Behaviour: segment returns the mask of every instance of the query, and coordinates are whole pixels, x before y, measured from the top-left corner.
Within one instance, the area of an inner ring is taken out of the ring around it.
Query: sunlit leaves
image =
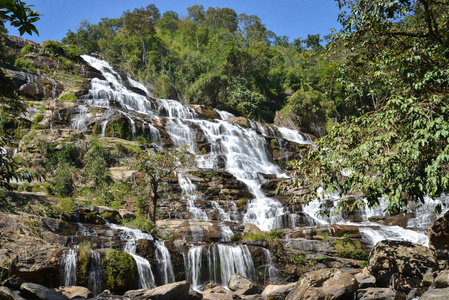
[[[19,0],[2,0],[0,3],[0,23],[3,23],[5,21],[9,21],[11,25],[18,28],[20,35],[27,33],[31,35],[34,33],[39,34],[38,31],[33,23],[39,20],[40,16],[36,10],[32,10],[33,5],[28,5],[24,2]]]

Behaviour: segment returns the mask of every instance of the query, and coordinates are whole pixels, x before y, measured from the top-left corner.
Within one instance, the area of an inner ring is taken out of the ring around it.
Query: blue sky
[[[38,42],[49,40],[61,40],[69,30],[75,31],[83,19],[95,24],[103,17],[114,18],[120,17],[125,10],[133,10],[137,7],[144,7],[153,2],[162,13],[168,10],[173,10],[181,16],[185,16],[187,12],[187,7],[197,4],[202,4],[207,10],[207,7],[228,7],[234,9],[237,14],[243,13],[258,15],[267,28],[278,35],[287,35],[291,41],[296,38],[306,38],[308,34],[320,33],[322,37],[330,33],[330,28],[340,29],[337,19],[339,11],[335,2],[331,0],[222,0],[205,0],[201,1],[195,0],[115,0],[25,0],[25,2],[32,5],[42,15],[40,20],[35,24],[40,34],[31,36],[26,34],[22,37]],[[18,31],[14,28],[8,27],[10,34],[19,36]]]

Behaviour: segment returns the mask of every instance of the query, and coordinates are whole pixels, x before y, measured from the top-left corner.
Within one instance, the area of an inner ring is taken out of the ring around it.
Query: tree
[[[33,32],[39,34],[34,24],[32,24],[40,19],[37,10],[31,10],[32,5],[28,5],[24,2],[19,0],[2,0],[0,4],[0,27],[4,28],[4,22],[7,21],[13,26],[18,28],[20,34],[22,35],[25,33],[32,35]]]
[[[136,154],[130,165],[138,171],[143,173],[145,177],[144,180],[149,184],[148,186],[151,195],[150,200],[152,208],[152,212],[148,211],[148,217],[149,219],[151,214],[152,223],[156,224],[156,219],[157,205],[160,197],[159,193],[159,189],[162,183],[169,178],[170,175],[177,169],[188,163],[192,158],[192,154],[190,154],[187,147],[180,147],[182,148],[166,149],[159,151],[154,150],[142,151],[140,153]]]
[[[160,13],[158,8],[154,4],[150,4],[145,8],[137,8],[132,12],[126,11],[123,16],[125,28],[131,33],[140,36],[142,40],[142,60],[145,66],[147,63],[146,57],[147,57],[146,51],[147,52],[145,41],[146,36],[151,35],[155,33],[155,25],[157,21],[160,17]]]
[[[339,0],[339,8],[348,8],[349,12],[342,13],[339,18],[343,27],[341,31],[334,35],[330,46],[334,52],[344,56],[345,62],[341,69],[340,82],[346,87],[347,101],[363,101],[371,98],[376,105],[366,106],[364,115],[351,118],[336,127],[324,138],[318,142],[316,151],[307,159],[296,164],[299,185],[309,185],[313,191],[320,186],[327,192],[337,192],[341,195],[362,192],[369,207],[377,206],[381,197],[386,196],[389,202],[388,211],[393,212],[407,210],[408,201],[423,202],[426,195],[434,199],[449,191],[449,86],[447,82],[449,71],[449,33],[447,20],[449,16],[449,1],[411,0],[370,0],[366,1],[350,0]],[[359,200],[353,207],[361,205]]]

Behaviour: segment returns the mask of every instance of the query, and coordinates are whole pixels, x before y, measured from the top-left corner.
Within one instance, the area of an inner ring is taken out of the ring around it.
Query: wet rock
[[[372,222],[380,223],[389,226],[396,226],[407,227],[408,220],[410,219],[410,214],[408,214],[404,216],[401,215],[397,216],[377,216],[369,217],[368,220]]]
[[[190,299],[190,292],[189,294],[190,287],[190,283],[185,281],[178,282],[172,283],[157,287],[153,289],[147,291],[142,295],[135,298],[138,300],[150,299],[157,300],[162,300],[185,299]]]
[[[288,283],[290,284],[282,285],[268,285],[263,291],[261,295],[266,299],[275,300],[284,300],[294,287],[295,287],[296,283]]]
[[[94,297],[93,293],[91,291],[84,287],[80,286],[69,286],[65,287],[60,287],[56,289],[56,291],[61,293],[70,299],[77,298],[81,298],[86,299]]]
[[[70,299],[64,295],[60,292],[55,291],[41,285],[33,283],[23,283],[20,288],[22,293],[24,294],[25,298],[48,300],[48,299],[57,300],[65,300]]]
[[[322,269],[306,273],[302,275],[294,289],[290,292],[286,298],[286,300],[308,299],[351,299],[358,288],[357,282],[354,276],[348,273],[344,273],[340,270],[336,269]]]
[[[395,292],[395,291],[390,288],[378,288],[370,287],[372,288],[360,289],[357,292],[357,300],[398,300],[402,298],[400,297]]]
[[[346,225],[329,225],[329,232],[332,236],[341,237],[345,235],[347,235],[354,238],[360,238],[361,236],[358,226]]]
[[[435,271],[438,266],[434,253],[428,248],[424,246],[414,244],[410,242],[398,241],[391,241],[385,240],[378,243],[372,250],[369,257],[369,263],[367,268],[370,273],[377,278],[378,284],[382,287],[387,287],[391,284],[395,285],[396,290],[402,291],[408,293],[412,289],[420,285],[424,274]]]
[[[202,118],[210,120],[215,119],[220,119],[220,115],[211,107],[206,105],[195,105],[191,104],[190,106],[194,109],[196,113],[202,117]]]
[[[203,299],[214,300],[233,300],[234,298],[232,294],[220,293],[210,293],[212,294],[203,295]]]
[[[227,119],[227,122],[237,124],[247,128],[250,128],[251,126],[250,122],[247,118],[243,117],[233,117],[235,118],[231,118]]]
[[[228,285],[229,289],[233,291],[234,291],[235,294],[240,295],[249,295],[258,294],[262,293],[263,289],[256,283],[250,279],[239,274],[233,274],[230,278]]]
[[[434,251],[437,250],[449,250],[449,210],[441,217],[435,221],[433,225],[428,228],[429,248]]]

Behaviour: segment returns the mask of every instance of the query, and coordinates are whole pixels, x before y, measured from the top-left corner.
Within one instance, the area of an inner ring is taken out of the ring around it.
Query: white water
[[[77,260],[77,247],[73,248],[64,250],[61,257],[60,268],[59,270],[61,283],[62,286],[72,286],[76,285]]]
[[[271,254],[267,249],[263,248],[264,255],[265,257],[265,261],[264,284],[279,284],[280,280],[280,276],[279,271],[273,261],[272,258]]]
[[[183,193],[182,194],[183,199],[187,200],[187,210],[190,214],[192,219],[201,220],[205,221],[210,220],[206,212],[199,208],[195,206],[195,201],[199,199],[199,194],[196,189],[196,186],[191,182],[190,178],[186,177],[182,173],[178,173],[178,181]]]
[[[448,210],[449,196],[443,196],[436,200],[432,200],[426,196],[425,203],[417,208],[415,212],[415,216],[411,216],[408,221],[407,228],[396,226],[390,226],[379,223],[368,221],[369,218],[375,216],[389,216],[385,211],[388,205],[387,199],[382,199],[377,207],[373,208],[365,208],[357,213],[362,217],[363,222],[350,222],[343,220],[340,214],[331,214],[330,218],[318,216],[317,214],[320,210],[320,200],[311,201],[307,206],[304,206],[304,212],[308,214],[316,223],[321,225],[332,224],[342,224],[358,226],[364,242],[371,246],[375,246],[379,241],[386,240],[409,241],[421,245],[428,246],[427,227]],[[438,214],[432,213],[438,203],[442,204],[443,209],[442,213]],[[336,204],[338,197],[334,195],[327,197]]]
[[[249,204],[243,221],[256,224],[260,229],[265,230],[282,227],[282,217],[285,213],[282,204],[271,198],[265,196],[260,187],[261,183],[257,173],[273,174],[279,177],[288,177],[270,160],[265,140],[258,132],[272,136],[275,130],[271,127],[253,121],[255,129],[249,129],[224,121],[235,116],[227,112],[216,110],[222,120],[211,121],[198,119],[197,113],[189,106],[174,100],[158,99],[152,104],[149,98],[153,96],[140,84],[134,81],[126,79],[130,85],[144,91],[147,96],[140,95],[129,90],[123,85],[124,80],[112,68],[108,63],[89,56],[82,57],[93,67],[100,71],[107,80],[92,79],[92,88],[90,92],[90,98],[87,104],[104,107],[109,107],[109,101],[114,100],[124,109],[146,114],[150,118],[165,118],[165,129],[174,144],[180,146],[185,144],[189,145],[192,152],[196,151],[196,133],[192,128],[192,124],[199,128],[211,145],[212,150],[210,154],[202,155],[198,158],[198,167],[216,169],[221,158],[225,160],[225,169],[247,185],[254,198]],[[302,136],[298,132],[285,128],[275,127],[279,134],[286,139],[303,144],[313,144],[307,136]],[[185,193],[190,211],[194,218],[208,220],[207,215],[194,209],[195,196]]]
[[[146,259],[136,254],[137,241],[144,239],[149,240],[153,240],[152,236],[139,230],[117,225],[116,224],[108,223],[108,226],[113,229],[122,231],[120,236],[123,241],[126,241],[126,243],[123,251],[128,253],[133,256],[136,263],[138,274],[138,280],[139,288],[145,288],[156,287],[154,276],[149,263]]]
[[[163,285],[170,283],[175,281],[173,266],[170,254],[167,248],[164,243],[164,241],[156,241],[156,261],[158,265],[158,271],[160,276],[159,280],[161,280]]]
[[[102,273],[101,258],[99,253],[95,251],[91,251],[91,262],[89,268],[89,272],[87,280],[88,282],[88,288],[94,295],[95,296],[102,292]]]
[[[256,279],[255,267],[249,251],[246,245],[231,246],[231,245],[216,244],[211,246],[192,246],[185,258],[185,267],[187,280],[191,283],[193,289],[198,290],[202,286],[210,282],[226,287],[232,274],[239,274],[254,280]]]

